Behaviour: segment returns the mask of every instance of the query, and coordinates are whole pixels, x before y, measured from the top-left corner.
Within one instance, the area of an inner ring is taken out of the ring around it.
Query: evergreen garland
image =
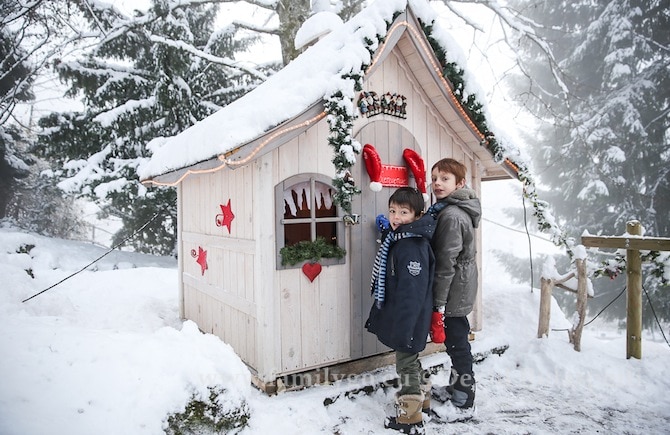
[[[570,259],[574,260],[574,252],[575,240],[567,235],[564,230],[560,227],[551,213],[549,204],[539,198],[534,177],[525,162],[511,155],[510,150],[503,146],[489,130],[483,110],[483,105],[478,102],[474,94],[465,96],[464,70],[453,62],[448,62],[445,50],[431,35],[432,25],[421,24],[424,32],[443,69],[441,74],[454,86],[453,93],[479,131],[484,133],[485,139],[481,142],[492,154],[498,164],[508,164],[514,167],[523,186],[523,196],[530,201],[533,208],[532,214],[537,220],[538,230],[549,233],[553,244],[564,248]],[[335,149],[335,155],[332,161],[336,169],[336,175],[333,181],[336,191],[333,197],[335,203],[351,214],[351,198],[362,191],[357,187],[349,169],[356,163],[356,154],[360,154],[361,148],[360,144],[352,138],[354,114],[353,105],[353,97],[347,98],[339,89],[328,98],[325,105],[330,129],[329,144]],[[603,262],[600,267],[592,271],[594,277],[605,275],[612,277],[625,270],[625,257],[618,255],[615,259]],[[653,251],[643,256],[643,260],[654,263],[653,275],[660,278],[664,285],[668,284],[665,272],[665,264],[659,251]],[[349,73],[341,78],[353,80],[355,91],[359,92],[362,88],[362,74]],[[383,43],[383,37],[379,35],[376,45],[373,40],[365,39],[366,46],[372,57],[375,48]],[[361,71],[365,70],[368,65],[361,65]],[[387,29],[392,25],[387,21]]]
[[[346,255],[346,251],[338,246],[330,244],[322,237],[318,237],[313,241],[308,241],[304,240],[292,245],[281,248],[280,253],[282,261],[282,265],[294,265],[304,261],[316,262],[323,258],[336,258],[341,259]]]
[[[325,101],[325,109],[330,131],[328,141],[335,151],[332,161],[336,169],[336,173],[333,184],[337,191],[333,194],[333,200],[335,204],[340,206],[346,213],[351,214],[351,201],[353,196],[361,193],[360,188],[356,186],[350,169],[356,162],[356,155],[360,153],[362,148],[360,143],[353,138],[353,122],[356,117],[354,99],[354,95],[347,97],[341,90],[337,90]],[[353,89],[354,93],[362,91],[363,74],[368,65],[362,64],[358,72],[352,71],[342,76],[344,83],[353,83]],[[384,38],[378,35],[378,42],[365,38],[366,48],[372,57],[374,53],[374,47],[383,42]],[[386,23],[388,28],[391,23]]]
[[[485,141],[481,144],[488,148],[497,163],[502,164],[508,163],[515,167],[519,178],[523,185],[523,197],[531,201],[533,209],[532,215],[537,219],[538,230],[549,233],[552,241],[556,246],[563,247],[573,262],[575,240],[567,236],[565,232],[557,223],[550,211],[548,203],[540,199],[537,193],[535,181],[527,165],[522,161],[511,156],[509,150],[496,140],[494,135],[489,132],[484,113],[482,111],[483,106],[477,101],[474,95],[465,96],[463,75],[464,71],[454,63],[447,61],[445,51],[437,41],[431,37],[432,27],[422,24],[423,30],[443,69],[442,74],[454,87],[453,92],[479,131],[485,135]],[[603,261],[598,268],[590,270],[594,277],[605,276],[614,277],[626,270],[625,255],[616,255],[614,259]],[[664,286],[670,283],[665,272],[665,260],[659,251],[650,251],[642,254],[642,260],[653,264],[651,274],[660,280]]]
[[[362,191],[357,187],[349,169],[356,163],[356,154],[360,154],[361,145],[352,138],[353,123],[354,117],[352,112],[353,100],[346,101],[342,91],[336,91],[326,102],[327,121],[331,130],[328,141],[335,151],[332,161],[336,170],[336,174],[333,183],[336,190],[333,196],[334,203],[351,215],[351,198]]]

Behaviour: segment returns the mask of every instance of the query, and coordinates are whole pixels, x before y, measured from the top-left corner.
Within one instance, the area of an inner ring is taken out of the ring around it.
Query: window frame
[[[275,236],[276,260],[276,270],[294,269],[302,267],[303,263],[298,263],[294,265],[282,265],[282,261],[280,251],[284,246],[285,233],[284,231],[285,225],[284,212],[285,208],[284,197],[284,191],[298,184],[309,182],[311,196],[308,200],[313,201],[313,194],[317,182],[324,184],[335,191],[331,178],[321,174],[315,173],[301,173],[287,178],[275,186],[276,224]],[[316,208],[310,203],[310,218],[305,218],[291,219],[291,224],[310,223],[310,238],[314,242],[316,235],[316,224],[332,222],[336,224],[335,229],[338,246],[343,249],[346,249],[345,233],[344,228],[343,216],[341,207],[335,205],[336,212],[336,216],[316,218]],[[320,265],[326,265],[346,264],[346,255],[342,258],[323,258],[319,260]]]

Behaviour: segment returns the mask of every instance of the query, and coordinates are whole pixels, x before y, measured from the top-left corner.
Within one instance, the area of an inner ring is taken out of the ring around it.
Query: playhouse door
[[[351,322],[351,358],[366,357],[391,350],[377,341],[375,336],[364,328],[372,302],[370,291],[370,280],[373,263],[379,245],[377,241],[380,235],[375,226],[375,218],[379,213],[388,214],[388,198],[397,187],[384,186],[380,192],[374,192],[369,188],[370,180],[366,170],[361,154],[352,170],[352,175],[363,193],[354,197],[352,203],[352,213],[360,215],[360,223],[351,227],[351,242],[348,250],[350,254],[351,266],[352,317]],[[408,168],[403,158],[403,150],[408,147],[423,155],[411,132],[393,121],[378,120],[368,123],[357,133],[356,138],[362,145],[369,144],[374,146],[383,164]],[[416,186],[410,170],[407,170],[410,186]]]

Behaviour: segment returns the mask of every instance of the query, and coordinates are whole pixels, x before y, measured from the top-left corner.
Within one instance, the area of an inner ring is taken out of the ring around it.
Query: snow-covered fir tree
[[[20,131],[14,126],[9,125],[0,127],[0,219],[7,217],[12,205],[17,187],[21,180],[25,178],[29,175],[29,160],[16,147],[17,142],[21,139]]]
[[[621,235],[625,230],[627,220],[638,219],[649,236],[670,237],[670,67],[670,0],[638,1],[634,0],[553,2],[533,2],[514,0],[516,7],[534,21],[536,34],[548,43],[552,56],[547,55],[546,47],[527,38],[521,45],[531,81],[521,80],[516,90],[540,122],[541,128],[528,137],[528,143],[537,173],[546,189],[542,194],[551,204],[563,227],[577,240],[584,230],[605,235]],[[657,290],[661,284],[657,264],[651,263],[645,275],[645,286],[665,320],[670,319],[670,293]],[[600,297],[593,301],[592,306],[605,305],[625,283],[623,278],[610,283],[602,279],[594,281]],[[651,312],[645,314],[645,320],[653,321]],[[620,298],[620,308],[625,307],[625,298]]]
[[[14,1],[0,0],[0,218],[25,229],[52,236],[71,237],[79,233],[81,221],[71,201],[63,197],[61,192],[51,183],[39,175],[45,164],[29,152],[30,145],[34,138],[28,125],[23,125],[16,117],[17,106],[34,100],[33,85],[45,54],[49,34],[63,23],[59,20],[55,20],[52,8],[55,2],[48,3],[45,8],[23,4]]]
[[[16,146],[16,142],[21,139],[21,130],[15,126],[9,125],[8,121],[11,117],[14,108],[18,102],[27,101],[33,98],[31,83],[30,65],[26,58],[26,50],[15,43],[17,36],[15,32],[11,32],[7,25],[3,25],[0,29],[0,219],[5,217],[18,181],[28,175],[29,170],[26,158]],[[2,23],[9,24],[9,19],[3,18]],[[2,0],[3,11],[6,5],[6,0]]]
[[[156,137],[175,135],[247,92],[267,76],[265,70],[241,67],[234,60],[235,54],[246,49],[254,40],[249,37],[238,37],[233,27],[220,29],[214,28],[218,5],[181,6],[178,1],[156,0],[146,14],[131,18],[125,17],[112,8],[93,9],[88,16],[91,30],[105,35],[101,42],[95,45],[83,56],[75,60],[63,59],[55,65],[61,79],[69,85],[69,96],[83,99],[86,108],[83,112],[55,113],[40,120],[40,124],[45,130],[39,141],[41,153],[55,163],[54,175],[61,179],[59,186],[68,192],[91,198],[99,203],[104,213],[121,218],[124,226],[113,238],[115,244],[125,239],[154,216],[161,215],[142,231],[141,237],[129,241],[138,251],[159,254],[171,254],[176,237],[176,194],[174,189],[164,188],[148,190],[138,182],[135,169],[139,161],[149,155],[146,144]]]

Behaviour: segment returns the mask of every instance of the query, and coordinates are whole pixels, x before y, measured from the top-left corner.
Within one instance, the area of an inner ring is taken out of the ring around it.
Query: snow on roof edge
[[[376,41],[378,35],[384,35],[395,14],[410,8],[421,21],[434,24],[434,30],[440,27],[435,12],[426,0],[386,0],[375,2],[338,28],[331,32],[253,90],[175,136],[167,138],[156,138],[147,145],[153,152],[152,156],[141,163],[137,169],[140,180],[144,181],[207,161],[254,140],[286,121],[291,119],[320,100],[327,98],[339,89],[349,95],[353,90],[346,89],[348,82],[342,78],[343,73],[362,72],[362,67],[370,63],[370,54],[365,43],[366,39]],[[445,32],[434,32],[433,37],[438,36],[438,42],[446,48],[451,61],[462,64],[464,56],[459,45],[449,38],[440,37]],[[471,92],[477,95],[480,102],[486,107],[486,102],[476,84],[470,83]]]
[[[406,8],[407,0],[388,0],[374,3],[312,46],[283,68],[253,90],[220,110],[173,137],[151,141],[153,155],[138,166],[137,173],[142,181],[208,160],[256,138],[268,130],[291,118],[321,99],[330,95],[337,89],[347,83],[341,78],[344,73],[359,71],[363,65],[370,63],[370,55],[365,44],[365,39],[377,40],[377,34],[385,34],[387,21],[391,21],[395,12]]]

